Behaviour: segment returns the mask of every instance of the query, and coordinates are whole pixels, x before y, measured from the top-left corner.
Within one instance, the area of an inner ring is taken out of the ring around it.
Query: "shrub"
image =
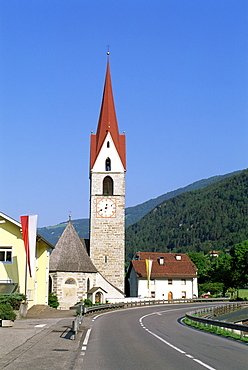
[[[50,293],[49,294],[48,301],[48,305],[53,308],[57,309],[57,308],[59,305],[58,299],[56,295],[52,292]]]
[[[91,300],[89,299],[85,299],[84,302],[84,306],[93,306],[93,304]]]
[[[8,302],[6,303],[0,303],[0,319],[3,320],[9,320],[14,321],[16,318],[16,314],[15,314],[13,309],[10,303]]]
[[[0,304],[4,304],[8,303],[12,306],[13,310],[19,310],[21,303],[25,302],[26,300],[26,295],[19,293],[14,293],[10,294],[6,294],[0,295]]]

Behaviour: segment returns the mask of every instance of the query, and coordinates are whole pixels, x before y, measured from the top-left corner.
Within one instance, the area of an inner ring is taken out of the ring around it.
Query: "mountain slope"
[[[55,246],[57,242],[62,234],[68,222],[64,222],[59,224],[58,225],[40,228],[38,229],[38,233],[53,245]],[[88,239],[89,237],[89,219],[77,219],[72,221],[72,223],[80,238]]]
[[[159,197],[149,200],[141,204],[131,207],[126,208],[125,212],[126,216],[125,219],[126,223],[126,227],[131,225],[138,221],[149,212],[153,209],[159,204],[166,200],[176,196],[183,193],[194,190],[203,188],[209,185],[217,182],[234,175],[242,172],[240,171],[236,171],[224,175],[214,176],[207,179],[203,179],[195,182],[185,187],[177,189],[159,196]],[[53,245],[57,245],[56,244],[59,238],[62,234],[66,226],[67,222],[63,222],[59,224],[52,226],[40,228],[38,230],[39,234],[43,237]],[[73,225],[75,228],[80,238],[89,239],[89,219],[78,219],[72,221]]]
[[[238,174],[220,181],[202,189],[184,193],[163,202],[157,206],[139,221],[126,229],[126,255],[128,260],[137,251],[169,252],[208,251],[214,249],[222,249],[227,248],[234,244],[247,239],[248,231],[248,169]]]
[[[185,187],[176,189],[176,190],[166,193],[156,198],[147,201],[141,204],[131,207],[126,208],[126,227],[131,225],[138,221],[149,212],[153,209],[159,204],[166,200],[174,197],[178,195],[186,192],[203,188],[212,184],[220,181],[226,178],[233,176],[242,172],[241,170],[223,175],[214,176],[207,179],[203,179],[195,182]]]

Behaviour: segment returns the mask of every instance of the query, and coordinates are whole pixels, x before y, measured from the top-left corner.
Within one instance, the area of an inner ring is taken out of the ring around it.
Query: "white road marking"
[[[35,325],[35,327],[41,327],[39,328],[46,326],[48,324],[37,324],[39,325]]]
[[[145,326],[142,321],[145,318],[152,315],[159,314],[156,312],[155,312],[142,316],[139,320],[140,324],[147,332],[155,337],[170,347],[174,349],[180,353],[185,355],[187,357],[198,363],[206,368],[210,370],[216,370],[216,369],[197,359],[192,356],[193,355],[186,354],[186,352],[175,346],[169,342],[165,340],[145,327]],[[170,310],[160,311],[160,315],[162,313],[170,312],[168,311],[183,310],[181,309],[174,309]]]
[[[89,339],[90,334],[92,329],[88,329],[85,337],[83,342],[82,351],[86,351]]]
[[[208,365],[197,359],[193,359],[194,361],[200,364],[210,370],[215,370],[215,369]]]

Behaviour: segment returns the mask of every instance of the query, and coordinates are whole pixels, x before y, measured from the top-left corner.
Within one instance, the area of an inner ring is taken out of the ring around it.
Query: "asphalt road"
[[[127,370],[163,369],[184,370],[188,368],[192,370],[207,368],[208,369],[223,369],[240,370],[248,368],[248,345],[193,329],[181,324],[180,318],[193,307],[199,307],[199,304],[185,305],[180,305],[172,305],[156,306],[122,310],[100,314],[90,319],[86,323],[89,329],[82,345],[82,350],[78,368],[90,370]]]

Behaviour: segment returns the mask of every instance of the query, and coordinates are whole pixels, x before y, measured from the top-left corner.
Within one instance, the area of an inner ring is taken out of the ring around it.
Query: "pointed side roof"
[[[50,271],[80,272],[97,272],[97,270],[93,264],[88,254],[87,253],[85,245],[82,243],[71,222],[69,222],[60,238],[57,243],[50,257]]]
[[[110,63],[108,58],[104,89],[101,108],[96,135],[91,135],[91,146],[90,165],[90,169],[92,169],[106,137],[109,131],[111,135],[121,160],[124,167],[126,170],[126,163],[125,140],[125,135],[119,135],[118,125],[117,120],[115,109],[112,87],[110,71]]]

